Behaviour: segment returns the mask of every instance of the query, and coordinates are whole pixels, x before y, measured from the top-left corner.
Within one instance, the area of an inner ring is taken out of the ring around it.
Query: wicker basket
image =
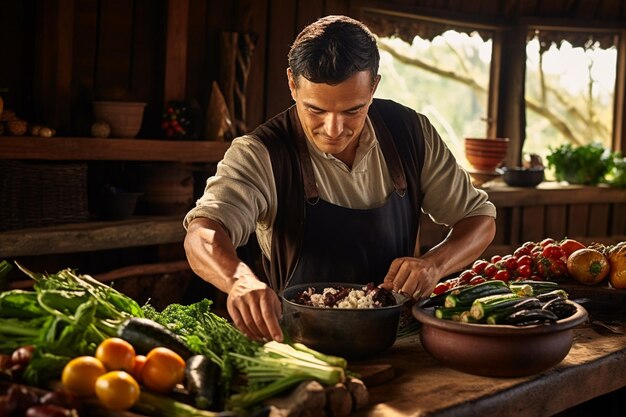
[[[9,230],[84,221],[89,218],[89,214],[87,198],[87,165],[80,163],[52,163],[5,161],[0,161],[0,230]]]

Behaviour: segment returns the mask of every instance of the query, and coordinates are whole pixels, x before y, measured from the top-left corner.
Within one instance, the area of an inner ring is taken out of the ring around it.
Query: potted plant
[[[586,145],[577,146],[567,143],[554,149],[550,147],[551,153],[547,156],[548,166],[554,169],[555,176],[558,181],[566,181],[571,184],[596,185],[602,181],[604,177],[613,167],[615,154],[598,143],[594,143]]]

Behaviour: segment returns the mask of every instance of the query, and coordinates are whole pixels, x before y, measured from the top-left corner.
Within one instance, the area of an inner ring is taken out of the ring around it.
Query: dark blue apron
[[[424,143],[421,123],[413,110],[388,100],[374,99],[368,112],[394,187],[386,203],[381,207],[363,210],[340,207],[320,199],[306,137],[300,124],[295,105],[256,128],[251,134],[265,145],[270,156],[277,192],[278,206],[273,228],[271,258],[263,258],[263,265],[268,283],[279,293],[288,285],[310,282],[330,282],[381,283],[393,260],[398,257],[413,256],[418,232],[421,202],[420,175],[424,157]]]
[[[349,209],[320,200],[315,204],[306,204],[306,222],[301,251],[294,272],[288,281],[286,286],[316,282],[340,282],[366,284],[372,282],[377,285],[382,282],[392,261],[397,257],[412,256],[415,243],[416,218],[407,195],[401,197],[395,190],[383,206],[372,209]]]

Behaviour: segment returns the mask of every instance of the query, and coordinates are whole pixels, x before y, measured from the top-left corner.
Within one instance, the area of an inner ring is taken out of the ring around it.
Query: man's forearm
[[[227,234],[219,223],[207,218],[196,218],[189,224],[184,245],[189,263],[193,271],[199,276],[225,293],[229,293],[236,279],[247,276],[255,276],[249,267],[238,258],[236,250]]]
[[[430,260],[439,267],[438,274],[440,278],[448,275],[461,269],[479,257],[489,245],[494,238],[496,230],[495,219],[489,216],[474,216],[463,219],[456,224],[445,239],[421,257]]]

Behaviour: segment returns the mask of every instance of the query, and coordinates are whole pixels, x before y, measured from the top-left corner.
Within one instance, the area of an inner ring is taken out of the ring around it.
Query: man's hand
[[[281,304],[279,299],[275,292],[264,283],[255,278],[245,277],[236,280],[231,289],[227,299],[227,309],[235,325],[250,338],[260,341],[273,339],[282,343],[283,335],[279,323],[279,318],[281,314]]]
[[[431,294],[438,281],[439,277],[436,266],[428,259],[410,257],[396,258],[392,263],[386,276],[381,286],[386,289],[391,290],[411,296],[414,300],[425,299]]]

